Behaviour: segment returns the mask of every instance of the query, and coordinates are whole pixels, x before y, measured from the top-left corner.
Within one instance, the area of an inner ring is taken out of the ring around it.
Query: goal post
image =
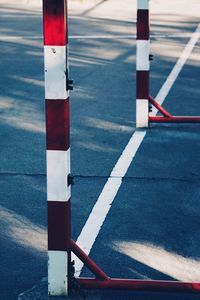
[[[136,53],[136,128],[144,127],[148,127],[149,106],[149,102],[148,98],[149,94],[149,72],[150,68],[149,57],[150,51],[149,28],[149,0],[137,0],[137,27],[136,25],[137,30]]]
[[[137,0],[137,19],[136,24],[137,30],[136,53],[136,128],[147,128],[150,123],[200,123],[200,116],[175,116],[171,114],[158,103],[150,94],[150,61],[154,57],[150,53],[150,17],[149,6],[150,0]],[[150,115],[150,109],[152,106],[155,107],[160,114],[160,116]],[[200,27],[198,26],[195,32],[196,34],[200,35]]]
[[[132,279],[114,278],[110,278],[71,238],[71,225],[70,206],[72,178],[70,174],[70,99],[69,91],[72,90],[72,80],[69,79],[68,56],[67,5],[67,0],[43,0],[44,52],[45,88],[46,118],[46,149],[47,181],[48,223],[48,292],[49,296],[67,296],[72,288],[80,287],[90,289],[129,289],[134,290],[192,292],[200,293],[200,283],[196,282],[186,282]],[[148,108],[149,92],[148,84],[149,80],[149,63],[146,57],[149,51],[149,33],[146,34],[147,27],[138,26],[138,30],[137,53],[142,52],[146,58],[143,62],[142,57],[138,55],[137,64],[137,108],[139,112],[146,113]],[[73,263],[70,258],[72,252],[77,256],[92,273],[94,277],[88,278],[80,277],[76,278],[74,275]],[[144,21],[146,25],[148,20],[148,0],[138,0],[138,4],[140,8],[138,11],[138,18]],[[144,116],[138,120],[139,128],[148,125],[148,119]],[[146,82],[144,91],[139,81]],[[163,112],[168,117],[166,111]]]
[[[71,259],[69,247],[70,237],[70,199],[71,195],[69,178],[70,174],[70,132],[69,109],[69,91],[71,88],[69,79],[67,49],[68,45],[67,24],[67,0],[43,0],[44,55],[45,83],[46,119],[46,153],[47,175],[47,189],[48,211],[48,293],[52,296],[61,295],[66,296],[68,293],[68,283],[69,263]]]

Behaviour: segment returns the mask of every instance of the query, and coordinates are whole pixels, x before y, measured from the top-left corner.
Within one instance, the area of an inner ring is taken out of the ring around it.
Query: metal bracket
[[[149,55],[149,61],[153,61],[154,59],[154,55],[150,54]]]
[[[67,182],[68,186],[73,185],[74,185],[74,175],[73,177],[70,173],[67,178]]]
[[[67,79],[66,82],[66,86],[67,92],[69,90],[73,90],[73,80],[69,79]]]

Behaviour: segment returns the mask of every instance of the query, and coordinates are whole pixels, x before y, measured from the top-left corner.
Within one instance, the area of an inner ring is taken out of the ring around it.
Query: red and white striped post
[[[68,73],[68,68],[67,45],[68,41],[67,34],[67,0],[43,0],[44,41],[44,56],[45,78],[46,123],[46,141],[47,173],[47,189],[48,211],[48,294],[54,296],[68,295],[68,274],[70,258],[70,187],[69,181],[70,167],[70,146],[69,101],[69,89],[73,88],[69,86]]]
[[[50,296],[68,296],[69,284],[76,280],[81,287],[90,288],[111,288],[141,290],[200,292],[200,283],[195,283],[168,281],[150,281],[131,279],[111,278],[99,268],[93,260],[87,256],[71,238],[70,221],[70,201],[71,193],[70,186],[71,182],[70,177],[70,149],[69,92],[72,88],[72,82],[68,77],[68,66],[67,45],[68,41],[67,26],[67,0],[43,0],[44,26],[44,47],[45,69],[45,88],[46,110],[46,134],[47,156],[47,188],[48,210],[48,292]],[[138,18],[139,22],[137,31],[138,35],[137,48],[137,91],[138,127],[144,127],[148,126],[148,100],[159,108],[159,107],[149,95],[149,42],[148,15],[148,0],[138,0]],[[80,258],[95,276],[95,278],[74,278],[71,260],[71,252],[74,252],[76,256]],[[163,114],[168,117],[168,113],[162,108]]]
[[[148,127],[149,109],[149,77],[150,65],[149,60],[150,50],[149,27],[149,0],[137,0],[137,31],[136,54],[136,128]]]

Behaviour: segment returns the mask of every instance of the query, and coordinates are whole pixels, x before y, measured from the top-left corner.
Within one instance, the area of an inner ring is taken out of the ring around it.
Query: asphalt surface
[[[0,148],[1,155],[0,174],[0,260],[1,264],[0,279],[0,300],[47,299],[46,210],[45,141],[43,54],[41,7],[34,1],[19,1],[17,6],[10,1],[0,1],[0,55],[0,109],[1,113]],[[127,278],[200,281],[200,232],[199,186],[200,176],[200,149],[199,136],[200,124],[152,124],[127,173],[106,220],[91,251],[91,257],[111,276]],[[135,130],[135,4],[131,7],[131,1],[108,0],[104,2],[70,3],[69,15],[70,55],[70,73],[75,82],[74,90],[71,94],[71,146],[72,172],[75,177],[75,184],[72,191],[72,235],[74,239],[78,237],[112,169]],[[200,1],[168,1],[168,6],[159,1],[152,1],[151,14],[151,32],[152,36],[151,51],[155,58],[151,65],[151,95],[156,96],[198,24],[200,12]],[[200,42],[198,42],[166,99],[163,105],[172,113],[178,115],[200,115],[200,93],[199,86],[200,68]],[[76,299],[99,300],[104,299],[165,300],[198,300],[200,295],[120,291],[79,291],[69,298]],[[76,38],[77,35],[98,36],[95,38]],[[88,275],[88,271],[84,268],[81,274]],[[125,38],[115,38],[119,36],[132,36]]]

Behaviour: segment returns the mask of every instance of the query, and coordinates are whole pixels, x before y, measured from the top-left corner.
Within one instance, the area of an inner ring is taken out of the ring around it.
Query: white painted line
[[[77,240],[77,244],[83,249],[86,254],[89,254],[90,251],[102,226],[109,211],[122,182],[122,179],[125,175],[139,147],[144,138],[146,131],[144,130],[142,131],[136,131],[132,136],[112,171],[109,178],[104,187],[86,222]],[[79,277],[83,264],[73,253],[72,255],[72,260],[75,260],[75,269],[76,267],[75,275]]]
[[[124,150],[121,155],[119,159],[113,169],[110,175],[111,179],[113,177],[119,177],[123,178],[125,175],[130,165],[130,164],[135,156],[138,149],[146,133],[146,130],[140,130],[136,131],[135,131]]]
[[[169,75],[167,79],[160,90],[155,99],[161,106],[165,99],[174,83],[177,78],[183,67],[190,55],[195,45],[199,39],[200,37],[200,24],[199,24],[196,29],[193,33],[188,43],[185,47],[179,58],[176,63]],[[152,116],[155,116],[158,111],[154,106],[150,115]]]
[[[76,242],[84,251],[88,256],[94,243],[104,222],[122,182],[122,178],[124,177],[142,142],[146,134],[145,130],[142,131],[136,131],[132,136],[119,159],[113,169],[111,173],[109,178],[106,183],[83,228]],[[193,33],[191,38],[174,67],[156,97],[162,104],[186,61],[195,45],[199,37],[200,25],[199,25],[194,33]],[[78,277],[80,274],[83,267],[83,263],[72,253],[72,258],[75,262],[75,275]]]

